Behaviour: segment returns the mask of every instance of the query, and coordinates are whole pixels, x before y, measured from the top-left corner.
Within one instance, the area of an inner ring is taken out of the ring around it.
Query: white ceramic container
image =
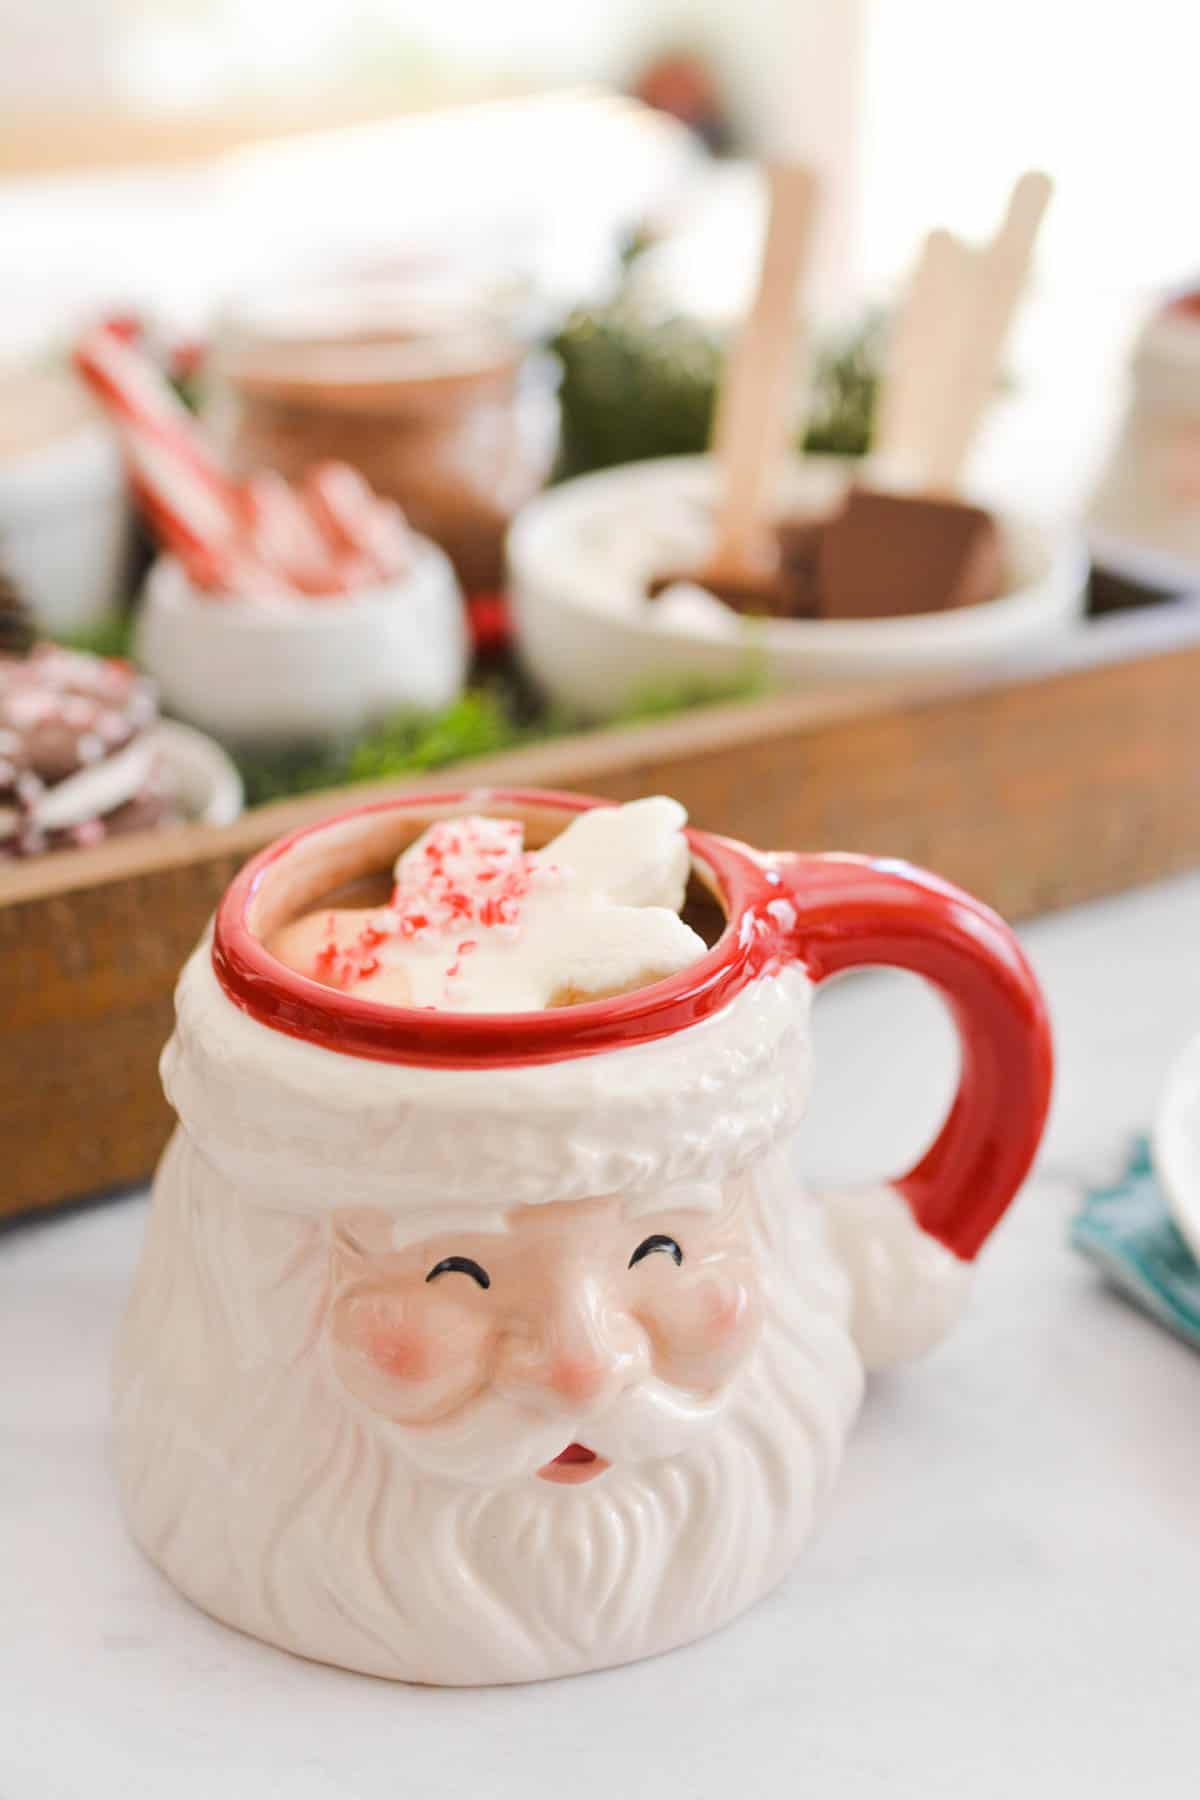
[[[703,562],[708,542],[716,471],[708,458],[680,458],[630,465],[567,482],[536,499],[519,514],[508,539],[510,586],[522,653],[532,673],[552,699],[588,716],[604,716],[627,704],[644,684],[700,676],[717,682],[735,676],[750,654],[763,659],[769,679],[782,685],[882,679],[980,670],[1026,655],[1069,628],[1082,609],[1086,570],[1082,550],[1023,520],[999,516],[1012,585],[999,599],[972,608],[909,617],[850,621],[748,620],[700,593],[684,601],[644,599],[650,577]],[[794,464],[780,490],[780,510],[819,509],[834,503],[849,477],[844,462],[815,458]]]
[[[122,598],[128,570],[131,535],[131,516],[121,458],[115,439],[103,424],[89,422],[24,452],[0,455],[0,561],[27,601],[38,625],[47,635],[64,636],[94,628],[109,619]],[[0,385],[0,408],[9,402],[8,389]]]
[[[1193,591],[1200,586],[1200,291],[1180,296],[1157,311],[1143,324],[1133,351],[1129,403],[1119,436],[1089,509],[1098,559],[1119,562],[1122,546],[1161,557],[1163,586]]]
[[[163,557],[150,572],[137,629],[137,657],[156,683],[164,710],[233,746],[266,748],[347,738],[400,709],[435,710],[449,704],[461,690],[467,665],[468,641],[462,597],[447,557],[435,546],[422,538],[411,570],[402,580],[354,596],[269,602],[215,598],[196,593],[177,561]]]

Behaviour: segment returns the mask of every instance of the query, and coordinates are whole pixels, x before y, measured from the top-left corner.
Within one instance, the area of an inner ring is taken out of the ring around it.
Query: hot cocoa
[[[401,1006],[484,1012],[533,1010],[590,1001],[622,993],[679,971],[705,953],[705,941],[680,918],[690,862],[682,829],[686,816],[678,803],[658,796],[622,807],[584,812],[542,850],[525,851],[521,822],[474,815],[436,822],[398,858],[389,902],[374,908],[322,908],[304,915],[275,934],[269,946],[281,961],[313,979],[368,999]]]

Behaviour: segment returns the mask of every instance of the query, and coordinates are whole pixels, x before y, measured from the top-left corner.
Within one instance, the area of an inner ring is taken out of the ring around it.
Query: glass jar
[[[552,359],[531,346],[501,310],[448,297],[407,297],[370,289],[321,294],[249,311],[223,331],[214,355],[214,421],[239,473],[269,467],[294,480],[319,461],[341,459],[359,470],[375,490],[399,503],[413,527],[445,548],[467,593],[492,590],[502,584],[504,537],[514,513],[546,483],[558,446],[557,368]]]

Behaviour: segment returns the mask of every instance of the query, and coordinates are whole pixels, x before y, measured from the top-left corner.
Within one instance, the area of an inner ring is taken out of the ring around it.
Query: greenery
[[[709,436],[722,352],[716,340],[695,323],[679,317],[648,323],[627,300],[620,298],[610,305],[572,313],[551,345],[562,363],[562,448],[559,475],[563,478],[640,459],[688,454],[704,449]]]
[[[94,627],[71,634],[63,634],[61,641],[69,648],[101,656],[132,659],[132,643],[134,623],[132,611],[124,608],[114,617]]]
[[[254,805],[308,791],[417,774],[552,738],[583,728],[582,721],[560,712],[541,712],[531,719],[521,716],[516,687],[499,679],[486,686],[473,689],[440,713],[429,715],[399,713],[375,731],[343,747],[245,755],[239,758],[248,804]],[[767,685],[765,668],[759,658],[749,656],[741,669],[729,679],[690,678],[681,681],[649,683],[635,691],[612,725],[660,719],[698,706],[751,699],[763,694]]]
[[[856,457],[865,455],[871,443],[880,378],[884,317],[877,313],[869,315],[859,326],[829,341],[816,356],[807,426],[800,446],[805,453]]]
[[[560,709],[530,706],[528,693],[512,672],[471,689],[442,711],[431,714],[399,712],[367,734],[334,746],[309,745],[271,752],[243,753],[236,757],[250,806],[327,788],[412,775],[547,740],[587,728],[587,722]],[[724,680],[700,676],[646,682],[609,721],[612,726],[661,719],[696,707],[759,698],[768,688],[765,659],[751,648],[737,671]],[[100,655],[132,657],[132,614],[125,612],[103,626],[62,638],[69,647]]]
[[[647,458],[701,453],[708,445],[723,356],[720,340],[698,323],[678,316],[650,321],[625,294],[606,306],[579,310],[570,315],[552,345],[562,364],[563,445],[558,478]],[[862,325],[819,346],[815,362],[810,414],[797,446],[808,452],[860,457],[868,450],[878,389],[881,321],[874,315]]]
[[[702,706],[761,698],[769,687],[765,658],[752,651],[747,653],[737,671],[723,680],[700,676],[648,681],[635,690],[628,701],[609,721],[614,726],[644,721],[657,720]]]

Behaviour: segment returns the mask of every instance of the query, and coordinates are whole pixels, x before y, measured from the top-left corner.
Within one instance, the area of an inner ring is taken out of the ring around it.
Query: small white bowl
[[[122,462],[115,438],[103,424],[86,424],[29,451],[0,457],[0,561],[29,605],[38,626],[50,636],[68,635],[98,626],[114,616],[128,577],[132,522]],[[8,397],[0,391],[0,406]]]
[[[719,681],[735,677],[750,653],[763,658],[768,678],[785,686],[975,671],[1015,659],[1068,628],[1081,612],[1087,571],[1082,550],[1025,521],[998,515],[1012,588],[994,601],[958,610],[875,620],[748,620],[706,596],[646,602],[646,587],[653,575],[702,563],[710,540],[716,466],[706,457],[654,460],[585,476],[548,491],[521,511],[508,536],[510,591],[522,654],[532,674],[552,699],[590,717],[609,715],[633,698],[642,684],[697,677]],[[780,511],[818,510],[833,505],[853,473],[841,460],[813,458],[792,465],[777,495]]]
[[[402,580],[351,596],[266,602],[218,598],[197,593],[174,558],[161,558],[149,575],[136,633],[136,656],[156,683],[163,710],[236,747],[262,749],[342,740],[368,729],[399,709],[430,711],[446,706],[461,692],[467,665],[468,639],[462,598],[449,561],[436,545],[419,538],[412,569]]]

